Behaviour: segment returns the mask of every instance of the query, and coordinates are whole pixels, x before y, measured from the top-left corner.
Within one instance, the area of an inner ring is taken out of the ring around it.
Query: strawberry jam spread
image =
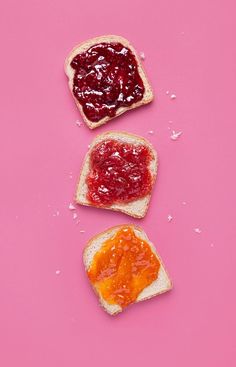
[[[87,177],[86,181],[88,189],[87,196],[88,201],[98,206],[108,206],[115,203],[126,203],[145,196],[151,192],[153,179],[150,172],[149,165],[152,158],[152,154],[150,150],[147,146],[139,144],[130,144],[115,140],[106,140],[95,145],[90,154],[90,171]]]
[[[129,226],[124,226],[111,238],[104,242],[100,250],[95,255],[88,271],[88,276],[91,282],[104,299],[110,304],[118,304],[123,308],[134,302],[137,298],[141,291],[157,279],[160,266],[160,262],[156,256],[152,251],[148,243],[136,236],[133,227]]]
[[[131,106],[134,103],[139,101],[143,98],[144,90],[144,86],[138,70],[138,66],[134,55],[131,50],[120,43],[102,43],[92,46],[86,51],[75,56],[71,63],[71,67],[75,70],[73,81],[73,92],[74,96],[82,106],[85,115],[91,122],[97,122],[105,117],[114,117],[118,108]]]

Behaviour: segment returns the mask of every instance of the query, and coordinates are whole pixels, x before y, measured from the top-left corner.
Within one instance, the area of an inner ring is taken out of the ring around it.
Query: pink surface
[[[116,3],[105,0],[94,2],[35,0],[9,1],[0,4],[1,50],[1,130],[0,140],[1,154],[0,291],[0,366],[7,367],[143,366],[182,367],[232,367],[236,365],[235,348],[235,268],[235,189],[236,185],[235,154],[236,115],[235,111],[236,51],[235,2],[227,0],[131,1],[122,0]],[[75,44],[91,37],[108,33],[126,36],[139,51],[145,51],[145,67],[157,98],[153,104],[126,114],[109,124],[95,131],[76,126],[75,122],[80,116],[69,93],[63,67],[64,58]],[[160,161],[159,175],[147,217],[140,221],[112,212],[78,207],[79,225],[67,205],[72,201],[82,160],[89,144],[96,134],[110,129],[124,130],[148,137],[158,150]],[[88,283],[82,264],[82,253],[85,243],[91,236],[107,227],[126,222],[134,222],[141,225],[156,245],[174,282],[174,291],[132,307],[117,317],[111,318],[98,307],[97,300]],[[183,132],[178,141],[171,141],[169,128]],[[174,101],[165,92],[169,91],[177,96]],[[171,223],[167,221],[168,213],[174,217]],[[200,228],[202,233],[196,233],[193,228]],[[153,130],[155,135],[149,135],[148,130]]]

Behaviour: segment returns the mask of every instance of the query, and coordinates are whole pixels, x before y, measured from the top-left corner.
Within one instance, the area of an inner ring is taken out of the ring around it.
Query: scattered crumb
[[[71,202],[69,205],[69,209],[71,210],[75,210],[76,208]]]
[[[195,233],[199,233],[200,234],[202,232],[200,228],[194,228]]]
[[[186,33],[183,31],[182,30],[181,35],[184,35]]]
[[[85,230],[80,230],[80,233],[85,233]]]
[[[78,217],[77,213],[73,213],[73,219],[76,219]]]
[[[79,218],[76,222],[76,224],[79,224],[80,222]]]
[[[69,178],[72,179],[73,177],[73,173],[71,171],[69,174]]]
[[[166,95],[170,95],[168,94],[170,93],[168,89],[166,92]]]
[[[171,120],[169,120],[168,123],[172,124],[174,122]]]
[[[19,218],[17,214],[15,217],[15,219],[18,219]]]
[[[209,245],[212,247],[214,247],[214,244],[212,243]]]
[[[55,216],[59,216],[60,212],[58,210],[53,214],[54,218]]]
[[[80,127],[84,124],[80,121],[78,120],[75,121],[77,122],[75,122],[78,127]]]
[[[171,222],[173,218],[170,214],[167,216],[168,222]]]
[[[187,204],[186,201],[183,201],[182,204],[185,205]]]
[[[90,149],[91,145],[88,145],[88,149]]]
[[[57,275],[59,275],[61,272],[61,270],[56,270],[55,273]]]
[[[140,56],[141,60],[145,60],[145,56],[144,52],[140,52]]]
[[[168,125],[167,129],[170,130],[171,129]]]
[[[153,135],[155,133],[153,132],[155,131],[151,130],[147,132],[149,133],[147,134]]]
[[[171,94],[170,99],[172,100],[176,99],[176,95],[175,94]]]
[[[182,133],[181,131],[179,132],[175,132],[173,129],[172,134],[170,137],[172,141],[173,139],[174,141],[178,139]]]

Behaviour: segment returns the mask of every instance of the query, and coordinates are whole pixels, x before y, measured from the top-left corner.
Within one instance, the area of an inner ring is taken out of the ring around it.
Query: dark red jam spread
[[[134,103],[139,101],[143,98],[144,90],[144,86],[138,71],[138,66],[134,55],[130,49],[119,43],[101,43],[91,47],[86,51],[75,56],[71,63],[71,67],[75,70],[73,82],[73,93],[75,97],[83,107],[83,112],[90,121],[97,122],[107,116],[114,117],[118,108],[130,106]]]
[[[147,195],[151,191],[152,185],[152,178],[149,167],[149,164],[152,157],[152,154],[149,148],[143,145],[129,144],[116,140],[106,140],[96,145],[92,150],[90,158],[90,171],[87,177],[87,182],[88,190],[87,197],[90,202],[95,204],[98,206],[106,206],[114,203],[129,202]]]

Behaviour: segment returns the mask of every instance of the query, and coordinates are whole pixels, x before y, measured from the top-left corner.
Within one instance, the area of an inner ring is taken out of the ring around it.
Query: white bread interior
[[[103,35],[105,36],[96,37],[88,40],[74,47],[67,57],[65,61],[65,67],[64,65],[65,72],[68,77],[69,81],[69,88],[71,92],[77,106],[82,116],[84,121],[90,129],[96,128],[104,124],[110,120],[120,115],[128,110],[138,107],[151,102],[154,98],[152,89],[148,81],[142,65],[141,60],[139,56],[133,46],[124,38],[120,36],[112,35]],[[97,122],[94,122],[88,119],[85,115],[82,107],[78,100],[74,97],[73,90],[73,81],[75,70],[70,66],[71,62],[75,56],[87,50],[92,46],[103,42],[109,43],[114,42],[119,42],[126,47],[130,49],[135,56],[138,67],[138,71],[141,78],[143,82],[145,90],[142,100],[135,103],[128,107],[120,107],[116,112],[116,116],[112,117],[107,116]]]
[[[111,139],[117,140],[125,143],[138,144],[144,145],[148,147],[152,153],[152,158],[149,166],[150,172],[152,176],[152,188],[156,179],[158,162],[157,154],[155,150],[151,144],[145,139],[139,136],[131,134],[124,132],[110,131],[99,135],[95,138],[90,146],[90,148],[85,157],[80,176],[77,188],[75,201],[81,205],[92,206],[97,206],[87,200],[87,194],[88,190],[87,186],[86,181],[87,176],[90,170],[90,157],[91,151],[95,145],[103,141]],[[130,216],[137,218],[143,218],[146,214],[151,196],[151,193],[144,197],[133,201],[128,203],[118,203],[108,206],[102,206],[101,209],[107,209],[122,212]]]
[[[166,292],[172,288],[172,283],[156,250],[155,246],[151,243],[146,234],[141,228],[131,224],[126,225],[133,227],[136,236],[143,240],[147,242],[158,259],[160,263],[160,267],[157,279],[144,289],[138,296],[135,302],[139,302],[153,297],[162,293]],[[86,272],[88,270],[93,260],[94,256],[100,249],[106,241],[113,237],[124,225],[120,225],[111,228],[104,232],[97,235],[90,240],[84,249],[83,258],[84,263]],[[95,292],[98,294],[99,300],[104,309],[111,315],[114,315],[122,311],[121,305],[112,305],[108,303],[102,298],[101,294],[97,293],[97,291],[94,287]]]

